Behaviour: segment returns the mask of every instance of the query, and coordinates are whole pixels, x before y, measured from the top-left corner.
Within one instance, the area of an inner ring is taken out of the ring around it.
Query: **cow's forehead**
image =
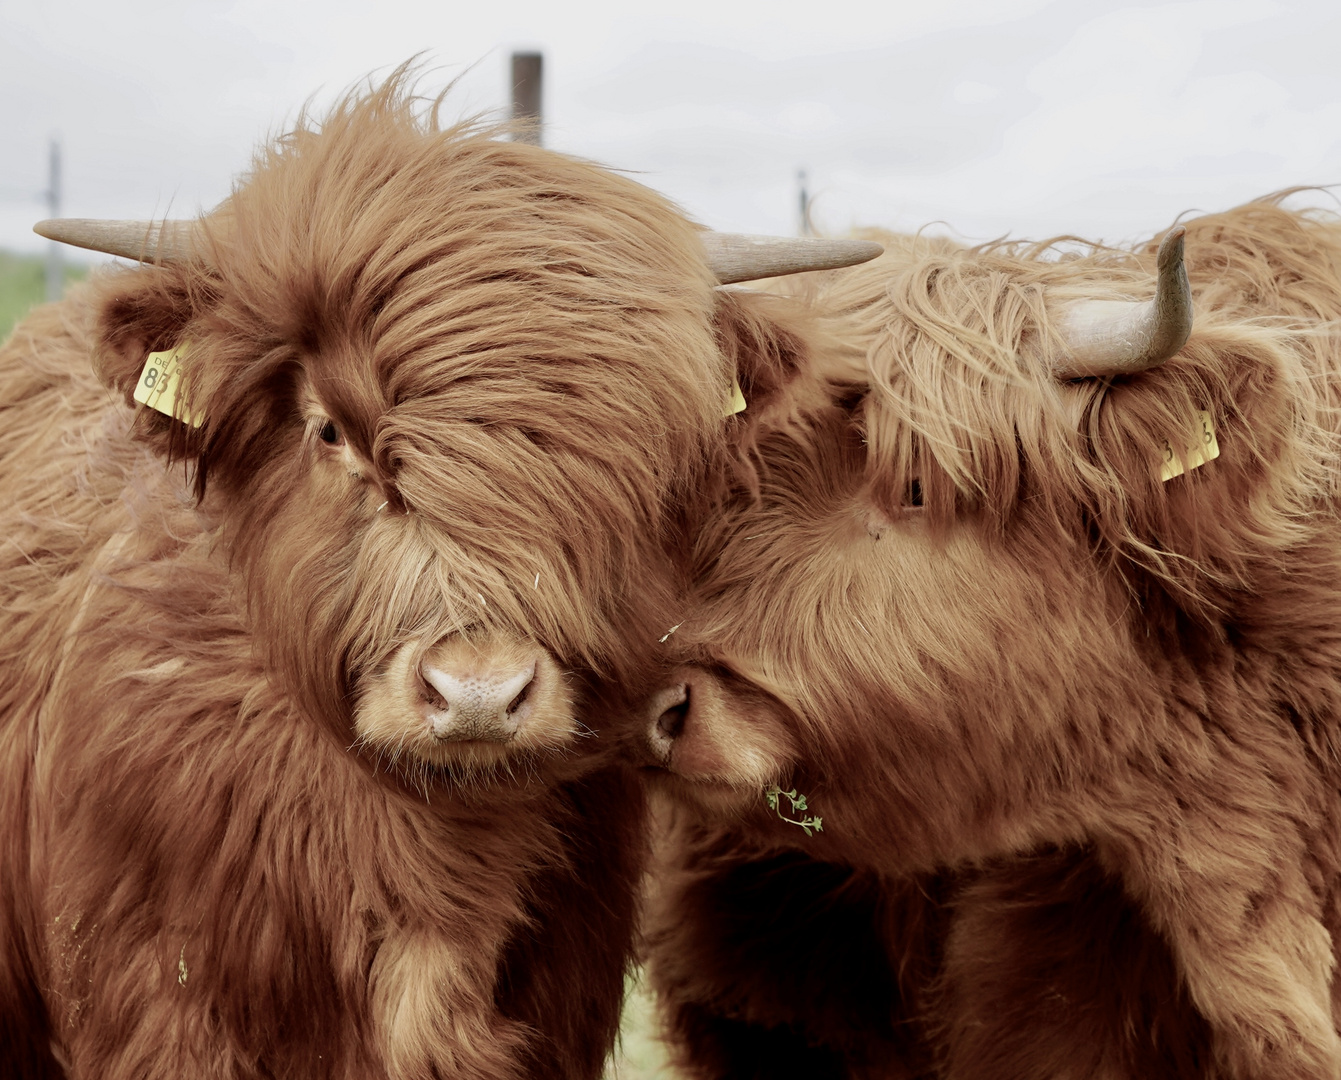
[[[547,295],[549,310],[639,307],[690,278],[697,289],[711,287],[695,231],[676,210],[649,189],[591,165],[521,144],[501,142],[467,126],[432,132],[410,116],[363,115],[356,110],[347,117],[294,140],[284,151],[267,153],[219,216],[227,242],[222,254],[237,263],[236,285],[254,281],[280,287],[274,299],[291,308],[300,300],[318,306],[322,324],[362,325],[373,331],[412,316],[427,292],[455,294],[460,312],[479,311],[523,295],[530,307]]]
[[[713,281],[704,263],[697,230],[657,194],[607,171],[527,146],[503,143],[468,128],[426,132],[416,120],[353,117],[297,139],[284,153],[270,153],[210,223],[224,336],[250,335],[283,342],[309,367],[320,394],[363,413],[411,404],[442,419],[468,406],[485,410],[479,421],[496,424],[507,405],[523,414],[556,398],[578,398],[598,407],[595,423],[612,423],[621,411],[613,401],[630,392],[658,423],[668,413],[692,415],[694,424],[711,423],[729,377],[712,337]]]

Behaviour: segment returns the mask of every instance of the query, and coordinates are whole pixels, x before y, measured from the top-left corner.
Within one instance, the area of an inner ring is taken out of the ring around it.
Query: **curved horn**
[[[1133,374],[1159,366],[1178,352],[1190,335],[1193,317],[1191,292],[1183,260],[1184,227],[1178,226],[1168,232],[1158,248],[1156,294],[1152,300],[1143,302],[1115,301],[1082,301],[1071,306],[1062,315],[1060,331],[1067,350],[1067,356],[1054,364],[1055,374],[1060,379]]]
[[[167,263],[185,261],[191,257],[195,222],[182,220],[138,221],[84,219],[48,219],[35,224],[34,231],[46,238],[70,245],[144,262]]]
[[[709,265],[721,285],[809,271],[838,268],[869,261],[884,252],[881,245],[872,241],[811,238],[790,238],[705,232],[702,241]]]

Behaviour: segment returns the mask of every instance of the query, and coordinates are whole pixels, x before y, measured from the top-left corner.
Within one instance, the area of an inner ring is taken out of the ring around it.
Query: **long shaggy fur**
[[[1197,314],[1189,343],[1162,368],[1127,379],[1056,380],[1062,306],[1075,298],[1144,299],[1151,291],[1155,242],[1134,251],[994,245],[969,251],[921,238],[888,237],[885,258],[790,289],[823,334],[801,362],[833,385],[828,405],[798,404],[793,421],[756,436],[757,490],[700,530],[700,587],[669,647],[715,706],[688,710],[670,758],[708,764],[665,785],[687,804],[668,843],[668,875],[652,912],[651,961],[681,1055],[697,1076],[720,1076],[738,1036],[708,1023],[746,1025],[755,1044],[774,1038],[827,1049],[851,1075],[868,1075],[848,1020],[808,1011],[837,978],[794,989],[789,1013],[757,1005],[777,999],[777,971],[821,962],[791,917],[732,884],[799,849],[817,861],[900,882],[939,874],[929,940],[892,944],[869,911],[814,935],[818,950],[883,940],[894,981],[938,955],[936,973],[886,997],[896,1022],[917,1026],[922,1048],[876,1072],[884,1076],[1333,1078],[1341,1074],[1334,945],[1341,926],[1341,561],[1335,492],[1341,376],[1341,226],[1328,216],[1292,213],[1272,199],[1187,223],[1187,257]],[[1162,484],[1163,445],[1191,446],[1200,409],[1212,414],[1220,458]],[[755,717],[781,731],[767,772],[758,745],[744,771],[712,728],[734,732]],[[768,809],[759,788],[769,781],[805,794],[824,831],[809,837]],[[742,903],[751,904],[749,948],[706,949]],[[882,1020],[865,1031],[866,1047],[887,1040]]]
[[[114,271],[20,325],[0,357],[0,1057],[0,1074],[27,1077],[596,1077],[616,1032],[644,847],[641,789],[612,754],[620,703],[598,709],[591,688],[616,676],[632,695],[645,689],[674,586],[662,549],[680,522],[669,511],[724,452],[722,414],[732,376],[719,342],[715,298],[694,227],[647,189],[583,163],[505,140],[480,125],[440,126],[401,73],[266,147],[226,204],[203,220],[193,260]],[[358,743],[354,710],[399,652],[456,636],[524,644],[552,658],[575,714],[562,740],[500,754],[492,767],[405,763],[403,746]],[[186,409],[205,418],[198,430],[129,404],[147,352],[185,344]]]

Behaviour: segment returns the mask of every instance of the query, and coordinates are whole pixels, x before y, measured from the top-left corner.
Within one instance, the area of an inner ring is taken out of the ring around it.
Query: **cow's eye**
[[[332,421],[328,420],[322,426],[319,431],[319,436],[323,442],[333,445],[340,441],[340,435],[338,429]]]
[[[906,505],[912,507],[921,507],[923,504],[923,499],[921,483],[919,478],[913,478],[910,483],[908,491]]]

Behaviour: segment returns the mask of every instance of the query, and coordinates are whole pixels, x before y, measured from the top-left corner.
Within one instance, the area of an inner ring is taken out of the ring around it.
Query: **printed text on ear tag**
[[[134,392],[134,400],[169,416],[183,421],[194,427],[199,427],[204,417],[196,415],[177,415],[177,393],[181,384],[181,361],[186,350],[185,345],[180,345],[171,350],[149,353]]]
[[[1168,439],[1163,440],[1163,458],[1161,468],[1161,480],[1165,482],[1218,457],[1220,453],[1209,411],[1198,411],[1196,424],[1184,437],[1186,444],[1181,459]]]

